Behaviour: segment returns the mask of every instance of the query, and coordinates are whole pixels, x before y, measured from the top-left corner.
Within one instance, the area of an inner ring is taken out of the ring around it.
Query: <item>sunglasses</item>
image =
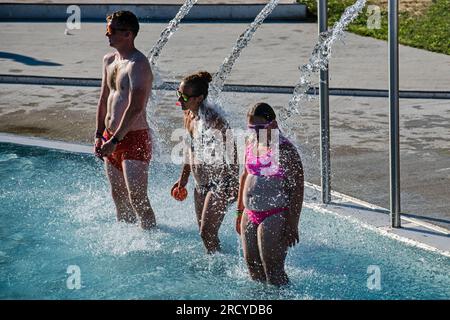
[[[118,31],[130,31],[129,29],[121,28],[112,27],[111,25],[107,25],[106,32],[107,35],[113,35]]]
[[[192,96],[189,96],[183,93],[178,90],[177,89],[176,94],[178,99],[182,98],[181,99],[185,102],[188,102],[189,100]]]

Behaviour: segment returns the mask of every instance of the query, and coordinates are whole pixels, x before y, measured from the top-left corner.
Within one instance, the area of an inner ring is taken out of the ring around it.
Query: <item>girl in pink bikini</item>
[[[244,256],[252,279],[278,286],[286,285],[289,281],[284,269],[284,265],[288,247],[292,247],[299,241],[298,230],[299,219],[303,201],[304,179],[302,163],[298,152],[294,145],[281,135],[278,127],[274,110],[267,103],[258,103],[248,111],[248,126],[252,133],[251,137],[246,141],[245,160],[244,170],[240,178],[240,184],[238,202],[238,212],[236,222],[236,230],[241,236]]]

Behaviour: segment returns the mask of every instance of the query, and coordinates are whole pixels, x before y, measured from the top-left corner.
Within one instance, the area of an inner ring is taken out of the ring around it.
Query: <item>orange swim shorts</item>
[[[136,160],[143,161],[149,163],[151,159],[152,153],[152,148],[150,136],[150,133],[148,129],[142,129],[144,130],[129,131],[124,137],[117,145],[113,153],[109,156],[107,158],[111,164],[119,170],[123,171],[122,165],[122,161],[127,160]],[[107,141],[114,135],[109,130],[104,130],[104,137]]]

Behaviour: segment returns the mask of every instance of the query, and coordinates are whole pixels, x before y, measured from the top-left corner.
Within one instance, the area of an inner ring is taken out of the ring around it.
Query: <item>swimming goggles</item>
[[[273,121],[271,121],[265,124],[250,124],[248,125],[248,129],[259,130],[266,129],[271,125]]]

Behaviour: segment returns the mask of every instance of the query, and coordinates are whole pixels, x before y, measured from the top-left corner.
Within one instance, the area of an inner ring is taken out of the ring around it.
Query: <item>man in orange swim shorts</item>
[[[151,159],[152,146],[150,139],[149,130],[146,129],[142,130],[131,131],[126,134],[125,137],[118,142],[115,148],[113,153],[107,156],[109,163],[115,167],[120,171],[123,172],[122,163],[125,160],[137,160],[149,163]],[[103,134],[104,141],[110,140],[115,135],[106,128]]]
[[[105,161],[106,172],[111,186],[112,197],[116,207],[118,220],[133,223],[139,218],[143,229],[150,229],[156,225],[155,217],[147,193],[149,163],[152,149],[150,132],[146,117],[146,106],[151,93],[153,77],[150,65],[145,55],[135,48],[134,40],[139,30],[139,25],[137,17],[129,11],[118,11],[108,16],[106,34],[110,44],[116,51],[105,55],[103,59],[103,73],[101,91],[97,112],[97,126],[94,151],[95,155]]]

